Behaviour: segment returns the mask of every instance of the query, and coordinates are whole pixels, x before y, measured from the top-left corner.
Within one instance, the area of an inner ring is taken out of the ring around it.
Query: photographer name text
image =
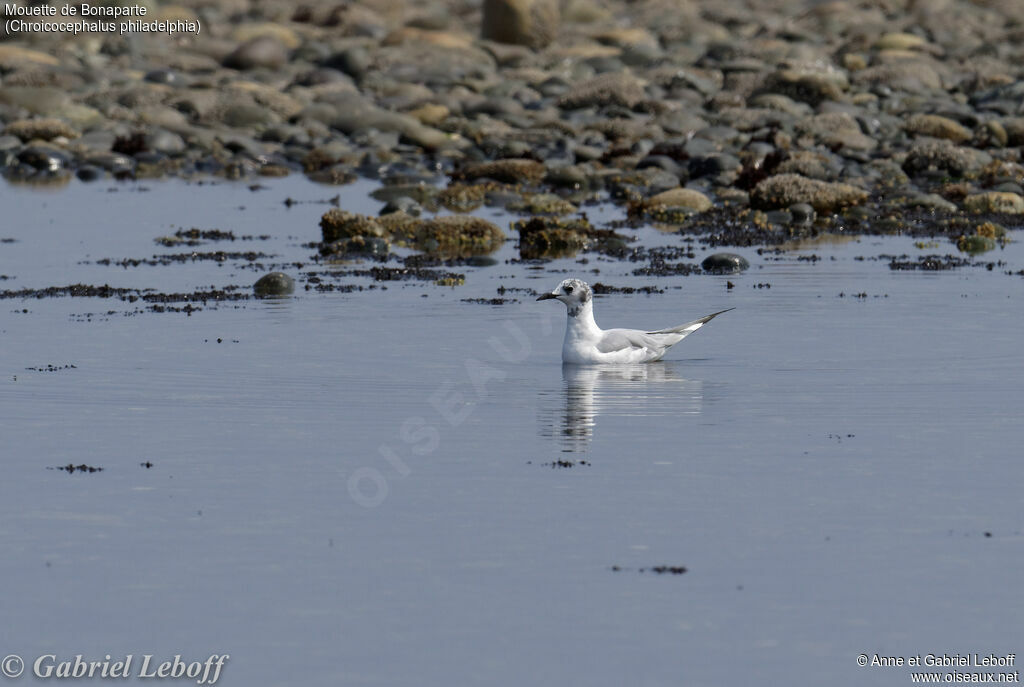
[[[960,667],[1000,667],[1015,666],[1015,654],[1011,653],[1003,655],[987,654],[937,654],[929,653],[924,655],[919,654],[908,656],[885,656],[878,654],[874,654],[869,657],[863,654],[857,660],[864,666],[880,666],[884,667],[897,666]]]
[[[32,672],[37,678],[77,679],[100,678],[126,678],[187,679],[194,680],[197,685],[216,685],[230,654],[214,654],[203,660],[186,660],[179,654],[166,661],[149,654],[141,655],[139,662],[133,653],[114,659],[108,654],[101,660],[86,660],[81,653],[69,659],[52,654],[43,654],[32,663]]]

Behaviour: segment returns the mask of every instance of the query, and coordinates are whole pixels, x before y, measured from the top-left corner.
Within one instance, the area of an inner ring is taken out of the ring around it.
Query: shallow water
[[[982,258],[1006,264],[933,273],[891,271],[881,255],[955,252],[949,244],[919,251],[911,238],[866,237],[768,257],[743,249],[753,267],[741,276],[632,277],[633,264],[596,258],[554,261],[542,269],[503,262],[516,254],[510,241],[493,267],[464,267],[465,285],[451,289],[410,281],[352,294],[298,290],[294,298],[213,304],[194,314],[152,313],[115,299],[0,300],[0,400],[5,496],[0,504],[5,654],[101,660],[130,654],[201,661],[213,654],[231,654],[219,685],[704,685],[789,684],[887,685],[909,683],[912,667],[857,667],[857,655],[1020,654],[1024,545],[1020,458],[1024,277],[1023,235],[1005,248]],[[94,262],[175,253],[152,240],[192,226],[272,238],[195,249],[265,251],[267,265],[309,260],[324,205],[281,202],[324,199],[340,191],[286,178],[256,192],[234,184],[73,185],[55,192],[0,188],[7,217],[0,232],[0,290],[80,283],[179,290],[252,283],[261,273],[237,261],[126,268]],[[665,294],[599,296],[595,310],[603,326],[659,328],[735,306],[653,365],[605,369],[560,366],[563,306],[511,292],[520,302],[491,307],[460,300],[495,296],[498,286],[548,289],[569,274],[618,286],[658,284]],[[377,212],[362,183],[340,189],[346,210]],[[103,472],[67,474],[52,468],[71,463],[103,467]],[[647,228],[637,232],[645,244],[678,240]],[[655,573],[656,566],[686,567],[685,574]]]

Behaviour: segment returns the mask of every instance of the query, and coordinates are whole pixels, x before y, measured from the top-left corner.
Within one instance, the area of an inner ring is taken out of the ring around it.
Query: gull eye
[[[571,286],[566,286],[565,285],[564,290],[566,294],[571,294],[573,291],[573,287]]]

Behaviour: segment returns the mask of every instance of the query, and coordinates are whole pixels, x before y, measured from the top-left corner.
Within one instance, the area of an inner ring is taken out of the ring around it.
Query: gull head
[[[592,300],[592,291],[587,283],[577,279],[568,279],[561,282],[552,292],[543,294],[536,299],[539,301],[553,299],[557,299],[565,304],[571,317],[578,314],[584,306]]]

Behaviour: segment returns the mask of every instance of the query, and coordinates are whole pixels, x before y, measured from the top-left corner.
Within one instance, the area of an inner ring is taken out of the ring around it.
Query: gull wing
[[[649,335],[657,335],[674,334],[679,335],[680,340],[687,335],[695,331],[720,314],[730,311],[735,308],[729,308],[678,326],[661,330],[646,332]]]
[[[604,331],[601,339],[596,343],[596,347],[599,352],[606,353],[644,349],[653,350],[664,348],[664,344],[660,342],[658,338],[640,330],[620,329],[612,329]]]
[[[628,329],[612,329],[603,331],[601,337],[595,344],[597,352],[604,355],[602,362],[649,362],[658,360],[666,353],[668,349],[718,315],[733,309],[730,308],[673,328],[648,332]]]

